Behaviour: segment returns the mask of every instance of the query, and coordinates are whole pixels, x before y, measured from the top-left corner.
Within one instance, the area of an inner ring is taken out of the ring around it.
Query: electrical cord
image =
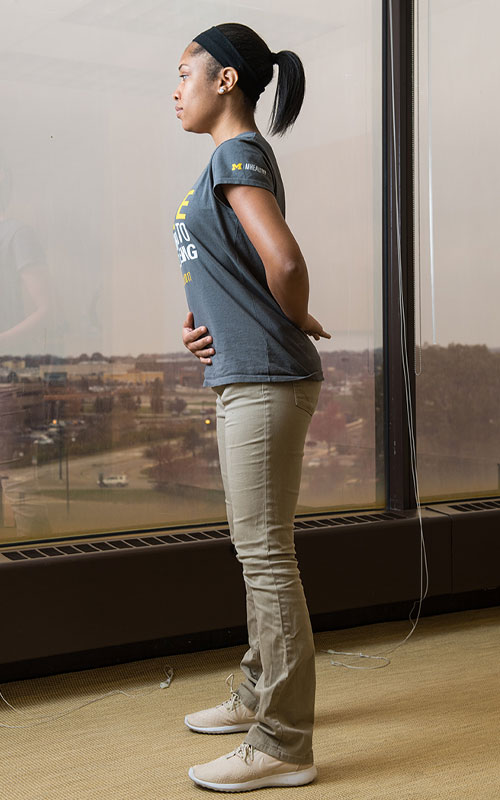
[[[10,725],[0,722],[0,727],[9,728],[30,728],[48,721],[58,719],[77,710],[114,694],[123,694],[129,697],[141,696],[144,694],[149,694],[157,690],[158,687],[149,687],[148,691],[141,691],[131,694],[122,690],[114,690],[105,694],[90,700],[78,706],[72,708],[60,714],[52,715],[42,715],[36,722],[32,722],[28,725]],[[160,683],[160,688],[168,688],[173,678],[174,670],[172,666],[166,665],[165,669],[167,676],[166,680]],[[0,691],[0,698],[14,711],[21,714],[27,714],[24,711],[14,708],[5,698]]]
[[[391,648],[372,655],[359,652],[338,651],[331,649],[320,651],[335,655],[344,655],[361,658],[385,662],[371,666],[358,666],[331,659],[331,665],[353,669],[364,670],[384,668],[392,662],[384,655],[393,652],[405,643],[412,634],[419,620],[422,603],[427,595],[428,587],[428,570],[425,543],[423,532],[420,498],[418,487],[418,477],[416,467],[416,452],[411,399],[408,358],[406,347],[406,320],[402,289],[401,224],[399,209],[398,183],[396,179],[395,184],[396,201],[395,205],[396,211],[397,250],[399,285],[399,306],[401,323],[400,336],[407,416],[408,416],[411,470],[417,505],[420,529],[420,595],[419,600],[414,602],[409,615],[409,620],[412,624],[411,630],[403,640]],[[394,174],[397,174],[396,135],[395,128],[394,59],[393,44],[392,3],[389,2],[391,69],[391,81],[393,144]],[[418,611],[416,619],[412,619],[413,610],[418,601]],[[425,572],[425,592],[423,586],[423,578]]]

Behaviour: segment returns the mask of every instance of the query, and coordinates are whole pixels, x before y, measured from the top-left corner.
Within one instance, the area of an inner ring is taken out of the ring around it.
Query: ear
[[[220,94],[230,92],[237,85],[238,79],[238,74],[237,70],[233,67],[224,67],[221,72],[221,76],[219,82],[219,88]],[[223,88],[223,92],[220,91]]]

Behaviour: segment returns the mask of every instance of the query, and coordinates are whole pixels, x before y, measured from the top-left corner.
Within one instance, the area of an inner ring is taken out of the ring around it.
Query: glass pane
[[[497,309],[500,292],[500,273],[498,269],[500,201],[498,190],[500,176],[497,145],[500,135],[500,120],[495,99],[500,78],[500,63],[496,48],[496,29],[500,19],[500,6],[491,0],[458,3],[447,0],[420,3],[416,27],[419,45],[417,60],[416,173],[419,178],[416,207],[416,344],[417,394],[416,415],[419,488],[422,501],[499,494],[500,424],[498,409],[500,390],[500,328]]]
[[[0,539],[4,541],[221,521],[226,518],[216,441],[214,392],[202,388],[203,366],[182,347],[181,329],[187,308],[171,228],[179,203],[207,163],[214,146],[211,136],[188,136],[176,121],[172,93],[178,82],[178,58],[194,35],[226,17],[254,27],[274,50],[293,49],[303,58],[307,80],[305,105],[295,126],[284,139],[271,139],[285,183],[288,222],[305,255],[311,277],[310,309],[334,338],[318,343],[326,378],[307,442],[298,512],[384,505],[380,428],[381,346],[381,1],[317,0],[307,4],[278,0],[271,9],[262,0],[236,9],[233,3],[153,4],[141,0],[104,4],[62,0],[48,5],[26,0],[5,10],[0,37],[2,130],[0,156]],[[265,135],[276,84],[276,78],[259,101],[256,122]]]

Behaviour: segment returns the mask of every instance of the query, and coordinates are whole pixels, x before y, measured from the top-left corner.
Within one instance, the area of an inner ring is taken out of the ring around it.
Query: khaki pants
[[[296,558],[293,531],[293,521],[299,492],[305,439],[320,394],[321,382],[304,379],[284,382],[240,383],[212,387],[216,393],[218,446],[231,538],[242,566],[246,590],[249,647],[240,664],[246,678],[237,690],[245,706],[256,712],[256,721],[244,739],[260,750],[284,761],[299,764],[313,762],[312,742],[316,678],[315,673],[315,650],[310,620]]]

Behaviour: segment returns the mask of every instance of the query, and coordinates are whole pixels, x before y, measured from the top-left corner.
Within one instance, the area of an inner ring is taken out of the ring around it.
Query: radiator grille
[[[461,512],[496,509],[500,509],[500,500],[491,500],[489,501],[483,501],[465,502],[457,504],[448,504],[448,507],[454,510]]]
[[[2,556],[12,561],[18,561],[41,558],[90,553],[101,551],[147,547],[169,544],[173,545],[180,542],[184,543],[225,538],[230,538],[230,532],[228,527],[187,531],[177,531],[169,533],[130,538],[112,539],[105,541],[86,542],[73,544],[47,545],[47,546],[0,550]],[[294,524],[294,530],[317,529],[327,527],[351,525],[405,518],[404,514],[392,511],[385,512],[363,513],[328,518],[322,517],[305,520],[296,520]]]

